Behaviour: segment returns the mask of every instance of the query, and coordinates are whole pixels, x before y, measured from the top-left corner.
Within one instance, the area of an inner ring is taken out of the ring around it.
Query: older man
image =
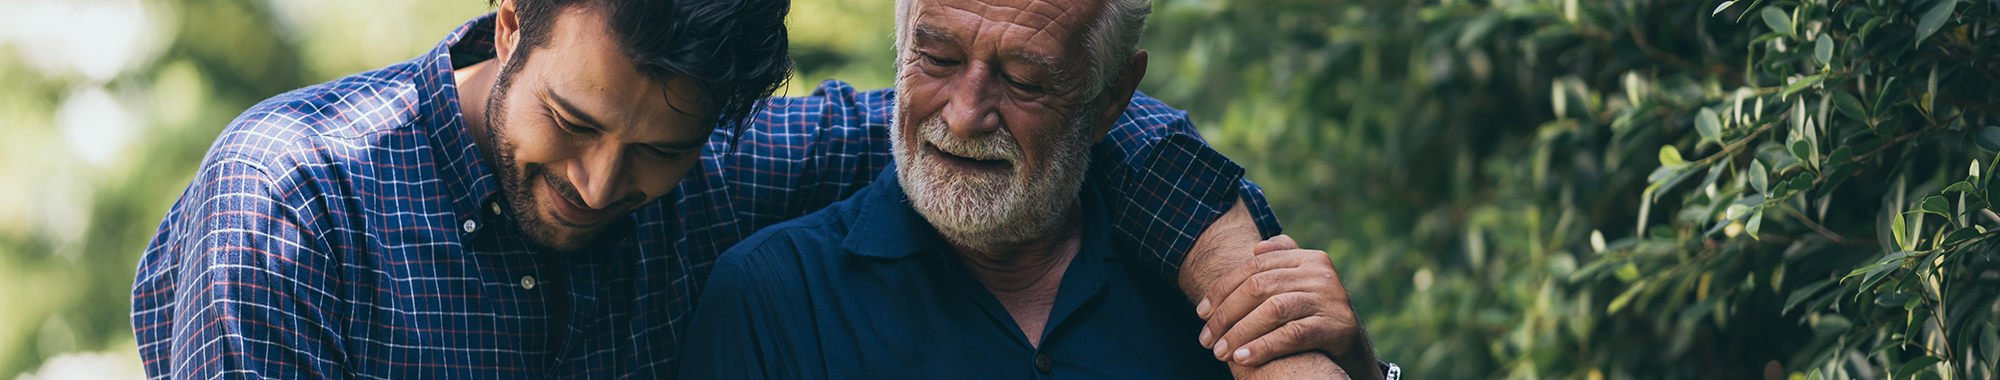
[[[807,216],[759,232],[722,255],[683,346],[685,378],[929,378],[969,374],[1002,377],[1219,377],[1229,372],[1211,357],[1232,357],[1221,343],[1212,351],[1185,341],[1179,333],[1201,328],[1202,322],[1172,284],[1147,274],[1150,263],[1113,252],[1108,211],[1099,191],[1115,173],[1092,173],[1093,148],[1125,111],[1146,68],[1146,52],[1134,49],[1150,4],[1147,0],[903,0],[897,7],[899,70],[892,142],[894,167],[854,197]],[[1267,370],[1309,370],[1345,375],[1322,355],[1285,358]]]

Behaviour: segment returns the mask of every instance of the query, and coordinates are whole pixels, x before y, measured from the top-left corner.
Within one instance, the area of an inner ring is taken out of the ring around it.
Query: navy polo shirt
[[[1030,344],[1001,302],[963,267],[935,229],[911,207],[891,165],[875,182],[849,199],[812,214],[759,231],[720,257],[683,345],[682,377],[691,379],[792,378],[1227,378],[1228,368],[1192,339],[1203,323],[1175,286],[1150,272],[1148,261],[1112,250],[1110,222],[1094,184],[1087,182],[1079,193],[1085,222],[1081,249],[1066,269],[1038,348]]]

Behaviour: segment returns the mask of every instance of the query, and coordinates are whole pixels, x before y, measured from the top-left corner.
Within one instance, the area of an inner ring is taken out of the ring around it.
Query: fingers
[[[1197,316],[1204,319],[1210,319],[1216,306],[1223,301],[1232,293],[1250,276],[1258,272],[1260,268],[1246,263],[1225,273],[1214,281],[1196,307]],[[1206,347],[1211,338],[1205,334],[1202,341]],[[1257,256],[1253,256],[1251,260],[1255,261]]]
[[[1306,351],[1322,348],[1313,342],[1330,341],[1349,341],[1354,339],[1351,319],[1347,322],[1338,321],[1334,318],[1322,317],[1307,317],[1286,324],[1232,351],[1228,357],[1224,359],[1245,366],[1259,366],[1271,360]],[[1327,352],[1332,356],[1340,356],[1346,353]]]
[[[1254,248],[1253,254],[1258,255],[1275,251],[1300,249],[1296,241],[1287,235],[1278,235],[1266,240],[1258,243]]]
[[[1217,279],[1197,306],[1196,312],[1200,318],[1208,319],[1212,308],[1232,291],[1246,278],[1257,271],[1256,265],[1244,265]],[[1296,242],[1287,235],[1279,235],[1258,243],[1253,248],[1253,257],[1267,253],[1277,251],[1299,249]],[[1205,347],[1209,345],[1212,338],[1205,333],[1200,339]]]
[[[1312,295],[1304,293],[1283,293],[1271,297],[1259,304],[1243,319],[1225,331],[1220,339],[1222,343],[1211,347],[1219,360],[1231,360],[1230,353],[1238,351],[1244,342],[1258,340],[1284,325],[1295,320],[1313,316],[1315,311],[1312,307]],[[1233,346],[1230,342],[1237,342]]]
[[[1235,284],[1235,288],[1219,298],[1206,315],[1207,320],[1200,339],[1218,359],[1254,366],[1279,357],[1317,349],[1332,355],[1345,355],[1359,335],[1359,324],[1337,272],[1328,256],[1320,251],[1291,249],[1272,251],[1254,256],[1244,265],[1251,273],[1239,281],[1232,277],[1226,282]],[[1268,244],[1294,244],[1274,239]],[[1230,276],[1243,276],[1241,269]]]
[[[1336,322],[1345,321],[1345,325],[1354,325],[1355,318],[1344,289],[1330,271],[1301,268],[1290,268],[1261,272],[1246,280],[1239,290],[1219,306],[1214,317],[1207,321],[1204,332],[1217,337],[1217,342],[1209,347],[1214,350],[1218,359],[1227,359],[1223,353],[1232,352],[1241,345],[1261,337],[1295,321],[1313,317],[1331,318]],[[1303,326],[1309,328],[1328,329],[1345,328],[1342,324]],[[1317,347],[1321,344],[1340,344],[1336,342],[1314,340],[1299,342]],[[1243,310],[1240,319],[1237,310]]]
[[[1266,275],[1260,280],[1255,277],[1274,270],[1286,268],[1295,268],[1315,260],[1326,261],[1325,255],[1310,251],[1280,251],[1294,253],[1256,255],[1243,265],[1225,274],[1213,283],[1208,295],[1197,305],[1197,314],[1208,321],[1198,340],[1205,347],[1213,347],[1216,338],[1270,296],[1279,292],[1283,282],[1278,278],[1270,278],[1278,274]]]

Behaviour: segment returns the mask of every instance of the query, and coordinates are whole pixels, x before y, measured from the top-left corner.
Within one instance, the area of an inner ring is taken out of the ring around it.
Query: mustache
[[[918,127],[924,140],[943,152],[962,157],[983,160],[1002,160],[1010,162],[1017,162],[1024,156],[1017,140],[1006,128],[998,128],[993,132],[969,139],[961,139],[951,136],[949,126],[942,118],[933,116]]]
[[[582,198],[579,191],[573,186],[569,180],[561,175],[550,170],[544,165],[531,163],[524,165],[526,177],[533,178],[539,176],[557,194],[572,204],[584,207],[588,207]],[[629,208],[643,202],[646,196],[642,191],[629,191],[619,200],[598,210],[619,210]]]

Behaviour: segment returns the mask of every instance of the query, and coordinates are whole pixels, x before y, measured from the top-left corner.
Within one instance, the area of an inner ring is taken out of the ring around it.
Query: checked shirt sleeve
[[[337,348],[343,339],[366,339],[342,336],[340,303],[333,293],[338,279],[328,272],[337,266],[301,216],[301,187],[286,184],[298,180],[299,173],[272,168],[271,161],[256,158],[285,155],[285,144],[256,145],[265,138],[224,138],[172,210],[141,260],[134,291],[133,323],[149,378],[196,379],[245,378],[321,379],[346,377],[345,355]],[[290,175],[272,176],[273,170]]]
[[[1268,238],[1281,233],[1281,227],[1258,186],[1243,178],[1244,169],[1210,147],[1200,137],[1184,111],[1177,110],[1141,93],[1136,93],[1127,110],[1101,143],[1094,147],[1093,172],[1101,175],[1105,197],[1114,225],[1114,243],[1123,250],[1155,262],[1160,274],[1170,281],[1177,279],[1181,264],[1201,233],[1239,200],[1244,201],[1262,236]]]

